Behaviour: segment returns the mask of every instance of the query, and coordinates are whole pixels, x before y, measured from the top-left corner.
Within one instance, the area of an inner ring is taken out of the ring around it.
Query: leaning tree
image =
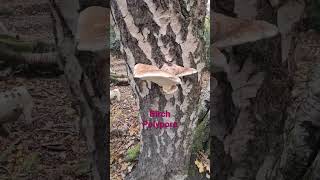
[[[141,133],[141,150],[137,167],[127,179],[184,179],[187,177],[190,159],[191,149],[191,143],[198,118],[197,115],[200,102],[201,86],[201,79],[205,63],[204,59],[205,53],[203,35],[204,18],[206,14],[206,0],[185,2],[176,0],[170,1],[163,1],[157,0],[153,1],[145,0],[138,1],[134,0],[121,0],[117,1],[113,0],[111,4],[112,15],[120,31],[121,41],[121,49],[125,55],[125,58],[130,84],[134,92],[139,108],[140,121],[149,119],[149,110],[166,111],[170,111],[171,117],[158,118],[157,121],[171,122],[175,121],[178,122],[178,128],[156,129],[148,129],[142,128]]]
[[[106,180],[108,175],[107,168],[107,156],[108,152],[107,143],[108,138],[107,133],[108,103],[108,76],[109,72],[108,63],[108,34],[107,28],[109,20],[109,12],[108,7],[109,3],[105,1],[70,0],[66,1],[62,0],[50,0],[50,4],[54,25],[55,38],[59,56],[59,65],[64,71],[66,81],[69,85],[70,91],[74,98],[74,102],[80,106],[80,133],[85,136],[91,161],[92,173],[89,179],[102,180]]]

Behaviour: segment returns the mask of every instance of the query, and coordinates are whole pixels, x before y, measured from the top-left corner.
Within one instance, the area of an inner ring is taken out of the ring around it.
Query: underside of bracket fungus
[[[177,91],[178,87],[177,88],[177,84],[181,84],[181,80],[179,77],[190,75],[198,72],[196,71],[198,70],[191,68],[183,67],[176,65],[166,65],[166,64],[160,69],[157,67],[152,65],[140,64],[136,64],[134,68],[134,77],[137,78],[144,80],[150,81],[155,83],[162,87],[162,90],[167,94],[172,94]]]
[[[101,7],[97,6],[93,6],[83,10],[80,14],[78,24],[77,36],[78,42],[78,47],[77,45],[78,50],[91,51],[99,51],[107,49],[107,25],[109,20],[108,17],[109,10],[106,8]]]
[[[278,29],[276,26],[264,21],[258,20],[245,20],[237,18],[229,17],[222,14],[217,13],[213,13],[213,19],[214,23],[213,24],[214,28],[213,37],[213,47],[211,53],[213,60],[214,64],[219,67],[224,69],[224,71],[228,72],[227,61],[226,57],[218,50],[228,47],[243,44],[248,42],[252,42],[263,39],[273,37],[279,33]]]

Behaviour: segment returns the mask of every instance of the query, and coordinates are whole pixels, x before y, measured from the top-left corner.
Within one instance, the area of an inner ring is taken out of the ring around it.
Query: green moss
[[[191,162],[189,166],[188,173],[189,177],[192,177],[192,179],[197,179],[201,178],[202,179],[203,174],[199,174],[199,170],[195,164],[194,162],[195,162],[197,155],[200,151],[204,152],[207,154],[209,154],[210,150],[209,141],[210,136],[209,135],[209,113],[203,111],[203,112],[200,113],[201,116],[205,116],[203,118],[197,126],[194,133],[193,138],[192,149],[191,158]]]
[[[22,172],[31,174],[32,173],[36,172],[39,164],[40,162],[40,157],[38,153],[32,153],[30,156],[26,157],[26,158],[23,162],[21,169]]]
[[[0,44],[3,44],[7,46],[11,49],[17,52],[32,52],[34,47],[34,44],[32,43],[19,40],[14,37],[6,35],[0,35]]]
[[[138,157],[140,153],[140,144],[136,144],[136,145],[129,149],[128,148],[126,159],[126,161],[130,162],[135,161]]]
[[[195,153],[201,151],[201,150],[206,151],[208,150],[209,134],[208,124],[209,120],[208,115],[209,117],[208,113],[196,128],[195,131],[193,138],[192,151]]]

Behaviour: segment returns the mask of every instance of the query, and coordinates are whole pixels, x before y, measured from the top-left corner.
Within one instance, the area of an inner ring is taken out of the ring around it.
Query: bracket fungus
[[[213,23],[214,29],[213,35],[214,41],[213,47],[214,46],[218,48],[223,48],[241,44],[255,41],[266,38],[272,37],[278,34],[278,28],[270,23],[260,20],[249,20],[230,17],[224,15],[219,13],[213,13],[214,19],[213,18],[214,24]]]
[[[185,67],[179,66],[175,64],[167,65],[169,64],[164,64],[161,68],[161,70],[168,72],[175,75],[175,76],[180,77],[189,75],[197,73],[197,70],[192,68]]]
[[[79,18],[78,25],[77,38],[79,43],[78,44],[78,50],[91,51],[97,51],[106,50],[107,48],[107,27],[109,19],[108,16],[108,9],[103,7],[95,6],[91,6],[93,7],[89,7],[81,12]]]
[[[181,84],[181,80],[180,77],[189,75],[197,73],[197,70],[192,68],[182,67],[174,64],[170,65],[164,64],[160,70],[158,67],[152,65],[140,64],[136,64],[134,68],[134,78],[138,78],[144,80],[150,81],[155,83],[162,87],[162,90],[167,94],[172,94],[177,91],[178,87],[177,88],[177,84]]]
[[[263,39],[273,37],[279,33],[278,28],[274,25],[264,21],[260,20],[248,20],[230,17],[224,15],[219,13],[213,12],[213,25],[214,29],[213,34],[213,47],[211,53],[213,59],[213,63],[217,66],[224,69],[224,71],[228,72],[227,65],[227,58],[218,50],[225,48],[246,43],[248,42],[252,42]]]

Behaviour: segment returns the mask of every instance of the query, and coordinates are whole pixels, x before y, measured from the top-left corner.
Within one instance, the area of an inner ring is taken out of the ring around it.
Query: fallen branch
[[[116,85],[121,85],[125,86],[129,85],[128,79],[126,75],[118,74],[111,72],[110,73],[110,78],[112,83]]]

